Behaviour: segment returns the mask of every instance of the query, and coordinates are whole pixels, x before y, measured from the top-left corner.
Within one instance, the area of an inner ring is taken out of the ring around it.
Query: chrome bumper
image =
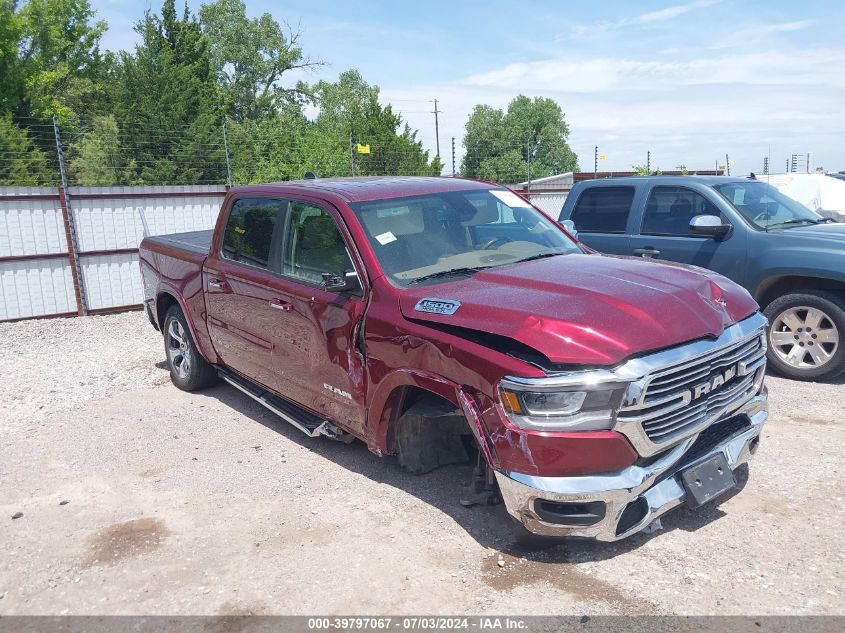
[[[565,477],[541,477],[515,473],[495,472],[507,511],[533,533],[550,536],[587,537],[602,541],[617,541],[640,531],[661,515],[685,502],[686,493],[680,478],[681,471],[719,453],[723,454],[732,470],[749,460],[756,446],[755,442],[768,415],[767,399],[765,393],[751,399],[730,416],[747,416],[750,426],[717,444],[708,451],[687,461],[683,458],[698,436],[687,438],[653,463],[643,467],[635,465],[619,471],[597,475]],[[605,511],[603,519],[589,526],[575,526],[543,521],[534,509],[537,499],[567,503],[605,502]],[[626,508],[641,497],[647,504],[645,515],[632,526],[619,533],[617,527]]]

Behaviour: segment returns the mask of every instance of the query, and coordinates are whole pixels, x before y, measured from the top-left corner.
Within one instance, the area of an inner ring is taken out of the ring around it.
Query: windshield
[[[728,200],[748,221],[763,229],[781,228],[824,222],[823,218],[796,201],[779,192],[776,188],[761,181],[749,180],[745,181],[714,185],[714,188]]]
[[[363,227],[381,266],[393,283],[402,287],[456,275],[468,275],[485,268],[510,264],[527,259],[581,252],[578,246],[558,227],[514,193],[501,189],[450,192],[351,204]]]

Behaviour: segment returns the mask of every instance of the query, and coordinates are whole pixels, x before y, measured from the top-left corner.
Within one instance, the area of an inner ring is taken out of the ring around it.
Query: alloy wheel
[[[796,306],[783,311],[774,319],[769,332],[769,342],[772,349],[780,360],[796,369],[815,369],[826,365],[835,355],[840,343],[840,333],[833,320],[823,311],[816,307]]]
[[[168,327],[167,336],[167,353],[170,364],[177,375],[182,379],[186,379],[190,373],[192,362],[192,354],[187,334],[178,319],[171,319]]]

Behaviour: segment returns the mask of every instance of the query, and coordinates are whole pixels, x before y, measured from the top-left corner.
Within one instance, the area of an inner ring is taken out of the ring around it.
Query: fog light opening
[[[538,499],[534,503],[534,510],[538,517],[545,522],[560,525],[583,527],[593,525],[604,519],[606,512],[605,503],[601,501],[585,502],[560,502]]]
[[[616,535],[618,536],[625,533],[643,520],[649,512],[649,505],[645,498],[640,497],[627,505],[621,516],[616,529]]]

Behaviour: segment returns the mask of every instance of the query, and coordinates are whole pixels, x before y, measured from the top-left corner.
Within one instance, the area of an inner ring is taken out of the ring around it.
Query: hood
[[[793,238],[801,238],[805,240],[809,243],[814,242],[819,245],[835,248],[839,250],[845,251],[845,223],[826,223],[824,224],[797,226],[788,228],[771,230],[769,234]]]
[[[410,288],[400,296],[400,308],[405,318],[465,328],[511,338],[540,352],[556,364],[595,365],[613,365],[633,355],[675,345],[703,337],[718,337],[725,328],[755,312],[758,306],[746,291],[727,279],[709,271],[630,258],[593,254],[572,254],[481,271],[470,277]],[[416,310],[417,303],[426,298],[461,303],[453,312],[454,304],[432,305],[439,313]]]

